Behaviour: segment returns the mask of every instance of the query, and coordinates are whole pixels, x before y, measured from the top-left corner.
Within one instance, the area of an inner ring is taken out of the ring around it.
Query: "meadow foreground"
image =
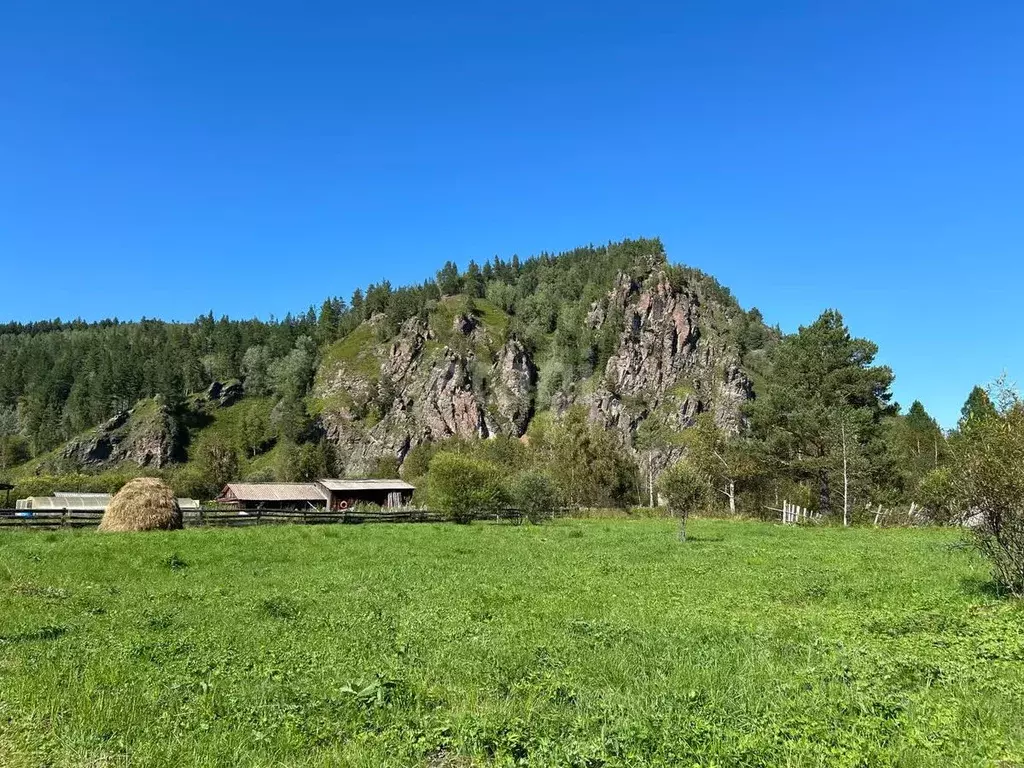
[[[991,591],[987,565],[950,530],[800,529],[748,522],[694,520],[682,545],[670,521],[589,520],[535,526],[449,525],[279,527],[144,534],[5,532],[0,538],[0,766],[434,766],[715,766],[1024,765],[1024,609]]]

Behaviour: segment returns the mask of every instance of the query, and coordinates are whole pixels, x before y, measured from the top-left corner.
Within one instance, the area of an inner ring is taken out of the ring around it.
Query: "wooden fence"
[[[232,527],[277,524],[334,524],[443,522],[449,520],[443,513],[418,509],[362,509],[357,508],[342,511],[275,509],[262,509],[242,512],[230,509],[212,508],[183,511],[183,522],[186,527],[207,526]],[[97,526],[102,518],[102,511],[0,509],[0,528],[12,527],[53,528],[76,528]],[[474,516],[474,520],[520,524],[524,517],[517,509],[504,509],[496,512],[482,513]],[[566,515],[566,510],[556,510],[551,513],[552,518]]]
[[[813,522],[820,522],[822,517],[820,513],[814,512],[795,504],[784,500],[782,510],[782,523],[787,524],[793,524]]]

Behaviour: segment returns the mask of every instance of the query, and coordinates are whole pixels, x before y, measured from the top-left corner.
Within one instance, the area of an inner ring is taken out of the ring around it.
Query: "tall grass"
[[[0,538],[0,766],[335,766],[567,766],[716,765],[720,766],[1015,765],[1024,760],[1024,613],[991,593],[986,565],[949,531],[808,529],[738,521],[694,520],[687,544],[679,545],[672,520],[561,520],[544,526],[450,525],[280,527],[101,536],[91,532],[6,532]]]

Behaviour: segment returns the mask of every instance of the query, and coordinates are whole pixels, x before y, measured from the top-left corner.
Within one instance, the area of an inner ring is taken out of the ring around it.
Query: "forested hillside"
[[[321,475],[404,475],[428,487],[430,462],[437,453],[467,453],[518,472],[543,473],[567,504],[649,504],[662,469],[684,456],[696,467],[714,502],[755,513],[783,494],[829,511],[926,497],[921,484],[944,463],[946,437],[918,402],[903,416],[890,398],[891,371],[874,365],[875,344],[851,336],[838,312],[830,312],[789,337],[766,325],[757,309],[743,310],[727,289],[705,273],[670,263],[659,240],[637,240],[561,253],[468,264],[464,271],[449,262],[423,284],[394,288],[386,281],[281,320],[241,321],[204,316],[191,323],[57,321],[0,326],[0,473],[16,481],[19,493],[43,493],[58,485],[108,489],[141,472],[165,474],[181,493],[208,498],[226,481],[243,478],[291,480]]]

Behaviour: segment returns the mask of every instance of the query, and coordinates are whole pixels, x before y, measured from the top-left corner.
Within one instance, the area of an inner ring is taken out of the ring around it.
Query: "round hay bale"
[[[144,477],[131,480],[113,497],[102,518],[99,530],[106,532],[128,532],[154,530],[176,530],[182,528],[182,515],[174,494],[170,487],[157,478]]]

